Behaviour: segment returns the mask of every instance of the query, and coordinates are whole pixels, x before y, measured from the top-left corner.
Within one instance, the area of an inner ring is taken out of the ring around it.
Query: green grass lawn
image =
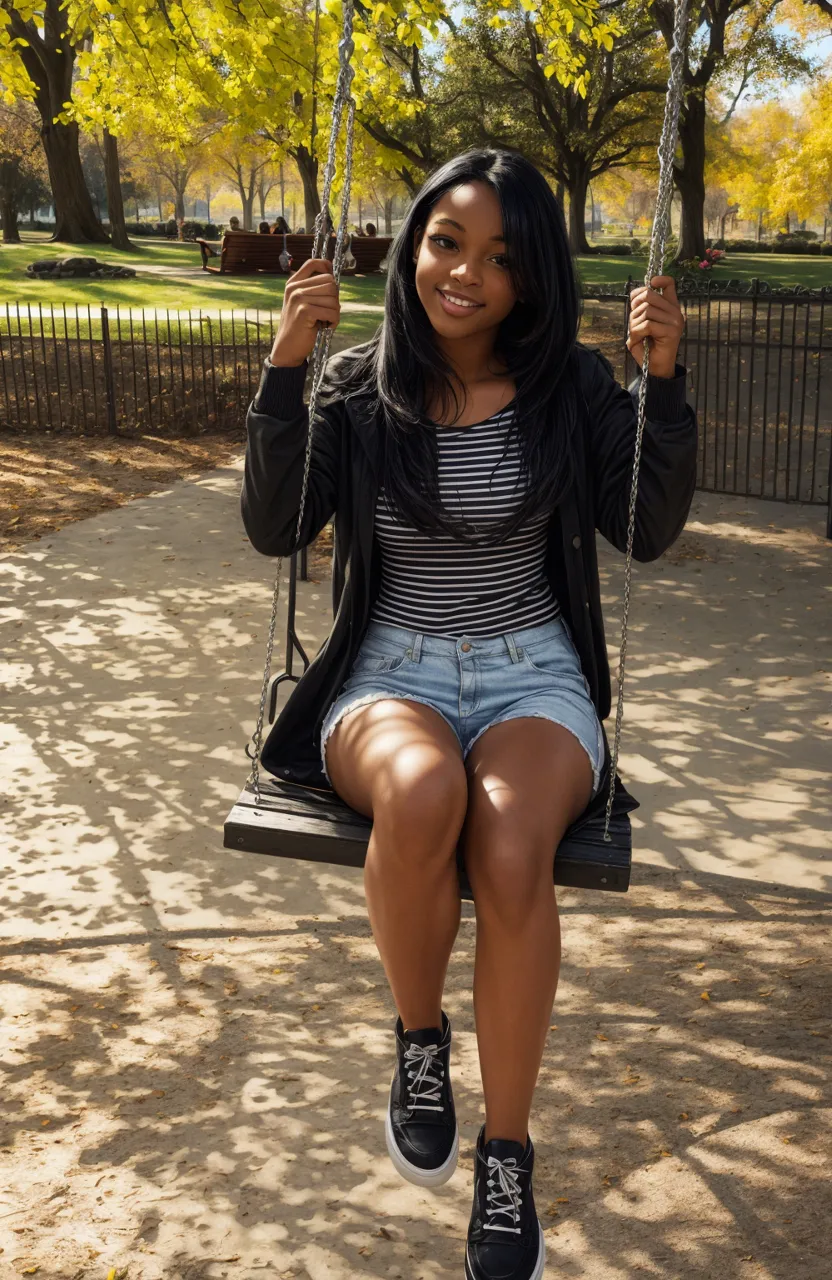
[[[36,303],[97,308],[101,306],[182,310],[252,309],[279,311],[286,278],[279,276],[247,277],[221,276],[200,272],[188,275],[165,274],[139,275],[129,280],[62,280],[43,284],[25,275],[25,267],[35,259],[89,254],[109,263],[167,268],[200,267],[199,249],[197,244],[135,239],[135,251],[123,253],[106,246],[75,246],[50,243],[47,233],[24,232],[22,245],[0,245],[0,305]],[[733,278],[749,280],[755,276],[774,285],[832,286],[832,257],[734,254],[709,274],[715,280]],[[582,284],[626,284],[627,278],[642,279],[647,265],[642,258],[578,257],[577,270]],[[381,273],[359,278],[344,277],[341,286],[341,301],[375,306],[384,304],[385,276]],[[346,336],[366,329],[368,319],[346,313],[339,327]]]

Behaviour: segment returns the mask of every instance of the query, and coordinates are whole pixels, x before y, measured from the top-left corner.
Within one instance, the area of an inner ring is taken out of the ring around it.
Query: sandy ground
[[[475,933],[474,909],[467,903],[444,1001],[456,1031],[453,1067],[462,1136],[460,1169],[435,1196],[398,1181],[385,1154],[382,1123],[392,1067],[392,1005],[366,922],[360,873],[223,851],[221,824],[248,771],[243,751],[257,708],[273,564],[252,551],[238,519],[239,461],[67,526],[0,559],[3,604],[2,743],[4,884],[0,929],[4,965],[0,1169],[0,1275],[83,1280],[254,1280],[255,1276],[461,1278],[474,1140],[483,1115],[470,994]],[[643,805],[633,818],[636,863],[628,895],[558,890],[565,944],[561,981],[531,1127],[538,1154],[536,1194],[547,1237],[548,1276],[817,1280],[827,1272],[831,1132],[829,979],[830,831],[829,565],[822,510],[697,495],[685,534],[660,562],[635,566],[621,773]],[[327,627],[329,588],[317,560],[318,581],[301,586],[298,621],[312,649]],[[617,654],[622,558],[599,540],[610,652]]]

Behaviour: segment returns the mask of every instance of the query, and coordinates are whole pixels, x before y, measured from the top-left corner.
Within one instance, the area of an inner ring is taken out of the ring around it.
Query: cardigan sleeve
[[[288,555],[310,544],[335,513],[341,464],[341,438],[343,422],[343,400],[327,395],[325,368],[315,417],[310,470],[300,537],[296,536],[308,435],[309,414],[303,396],[308,362],[296,368],[275,367],[266,359],[257,394],[249,406],[246,418],[247,441],[241,497],[242,521],[253,547],[263,554],[273,556]]]
[[[641,563],[657,559],[672,545],[684,527],[695,491],[698,445],[698,425],[695,411],[686,402],[685,388],[687,369],[678,363],[671,379],[647,375],[645,414],[638,482],[632,557]],[[600,352],[593,352],[597,359],[589,395],[589,464],[596,528],[619,552],[626,553],[641,371],[626,390],[616,380],[612,366]]]

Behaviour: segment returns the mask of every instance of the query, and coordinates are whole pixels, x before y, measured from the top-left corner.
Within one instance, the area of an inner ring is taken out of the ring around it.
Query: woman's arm
[[[309,479],[300,538],[296,539],[308,430],[308,408],[302,399],[308,363],[292,367],[276,367],[265,361],[259,389],[247,412],[246,424],[248,437],[241,497],[242,521],[253,547],[263,555],[285,556],[310,544],[335,513],[341,464],[341,438],[344,403],[326,387],[331,357],[322,377],[315,419]]]
[[[634,560],[645,562],[657,559],[674,543],[685,524],[695,490],[698,441],[697,415],[685,400],[686,368],[677,363],[673,377],[664,378],[647,374],[646,409],[639,473],[633,548]],[[596,364],[590,381],[589,408],[589,463],[597,530],[622,553],[626,552],[639,390],[642,377],[640,372],[626,391],[617,381],[611,364],[598,352],[593,352]]]

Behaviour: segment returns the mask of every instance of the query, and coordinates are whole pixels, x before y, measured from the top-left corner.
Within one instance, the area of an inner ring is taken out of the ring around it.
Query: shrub
[[[630,256],[633,252],[632,242],[626,243],[614,243],[602,245],[595,245],[594,250],[597,254],[616,256]]]
[[[809,242],[799,237],[791,236],[785,236],[776,240],[772,246],[772,252],[786,254],[819,254],[820,246],[818,242]]]
[[[808,241],[814,241],[819,239],[818,233],[812,230],[807,229],[805,230],[796,230],[790,233],[778,232],[776,239],[778,241],[782,238],[794,238],[794,237]]]
[[[182,221],[182,230],[183,238],[187,240],[193,240],[198,236],[205,237],[205,228],[204,224],[192,219]]]
[[[764,241],[759,242],[749,239],[732,239],[730,240],[718,240],[714,242],[714,247],[724,248],[728,251],[736,253],[770,253],[772,249],[771,243]]]
[[[823,242],[820,246],[820,253],[824,256],[832,256],[832,242]]]
[[[165,235],[178,237],[178,226],[175,218],[169,218],[165,226]]]

